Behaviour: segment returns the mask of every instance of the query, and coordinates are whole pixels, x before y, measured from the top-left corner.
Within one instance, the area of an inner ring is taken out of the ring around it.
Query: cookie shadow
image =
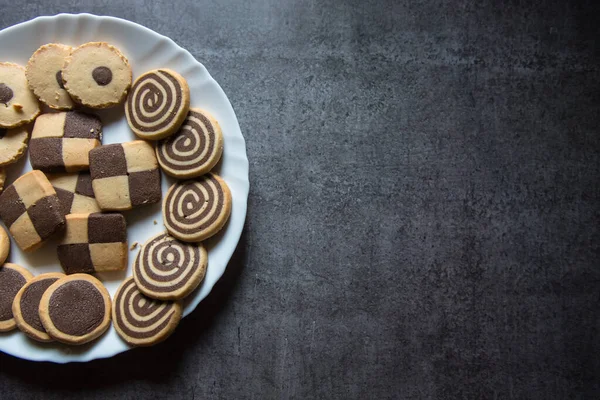
[[[231,294],[238,285],[240,276],[247,262],[246,249],[246,235],[244,230],[234,253],[221,279],[217,282],[209,295],[198,305],[194,311],[183,320],[172,336],[164,342],[150,348],[137,348],[108,359],[96,360],[85,364],[73,363],[63,365],[46,362],[30,362],[0,352],[0,362],[4,373],[25,384],[44,392],[51,391],[73,394],[79,393],[83,390],[92,390],[117,386],[126,381],[144,380],[154,382],[168,383],[180,378],[182,374],[180,367],[191,347],[205,339],[215,319],[231,301]]]

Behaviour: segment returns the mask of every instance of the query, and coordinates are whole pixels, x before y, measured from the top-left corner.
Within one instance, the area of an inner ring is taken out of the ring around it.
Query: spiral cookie
[[[40,109],[38,100],[29,88],[24,67],[11,63],[0,63],[0,127],[5,128],[12,128],[23,125],[34,120],[40,112]]]
[[[195,179],[177,183],[170,187],[163,202],[163,217],[165,226],[171,235],[186,242],[199,242],[216,234],[225,224],[231,214],[231,193],[226,183],[217,175],[211,173]]]
[[[135,283],[132,276],[124,281],[115,294],[112,312],[114,325],[118,334],[128,343],[135,346],[149,346],[157,343],[165,339],[175,330],[182,316],[182,307],[180,302],[164,301],[152,299],[141,293]]]
[[[131,86],[132,74],[131,68],[126,57],[115,47],[105,42],[90,42],[77,47],[66,58],[62,73],[62,77],[65,89],[74,100],[88,107],[95,108],[106,108],[114,106],[122,102]]]
[[[44,328],[51,337],[58,341],[68,344],[82,344],[92,341],[104,333],[110,325],[111,311],[111,303],[109,293],[99,280],[87,274],[73,274],[62,278],[53,283],[44,293],[40,301],[39,316]]]
[[[174,133],[181,125],[186,117],[189,110],[190,98],[189,88],[184,78],[174,71],[167,69],[158,69],[147,72],[136,79],[127,99],[125,107],[126,117],[130,127],[136,135],[143,139],[150,140],[162,139]]]
[[[16,325],[12,310],[13,300],[21,288],[34,277],[27,269],[15,264],[7,263],[0,267],[0,332],[5,332],[14,329]]]
[[[221,129],[217,121],[208,112],[198,109],[190,109],[186,119],[181,127],[175,134],[160,142],[156,148],[157,158],[163,170],[168,174],[176,178],[185,179],[196,177],[209,172],[217,163],[220,159],[223,151],[223,137]]]
[[[49,342],[53,340],[47,333],[43,326],[39,317],[39,304],[43,295],[48,288],[59,279],[65,276],[63,273],[47,273],[38,276],[26,283],[18,292],[13,302],[12,307],[14,318],[18,328],[32,339],[43,342]]]
[[[136,284],[140,291],[149,297],[162,300],[176,300],[183,299],[195,289],[205,276],[208,260],[208,255],[202,244],[190,244],[179,241],[166,233],[162,233],[148,240],[142,247],[135,261],[133,268],[133,274]]]

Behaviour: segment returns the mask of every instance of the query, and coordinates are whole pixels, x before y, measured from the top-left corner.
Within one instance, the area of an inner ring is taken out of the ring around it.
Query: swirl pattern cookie
[[[66,275],[59,273],[47,273],[38,276],[29,281],[20,289],[15,298],[12,305],[12,310],[17,327],[28,336],[33,339],[42,342],[49,342],[53,341],[44,328],[39,317],[39,307],[40,301],[43,295],[48,288],[59,279]]]
[[[140,291],[149,297],[162,300],[176,300],[183,299],[195,289],[204,278],[208,262],[208,255],[202,244],[192,244],[181,242],[164,232],[148,240],[142,247],[135,261],[133,268],[133,274],[136,284]]]
[[[180,302],[164,301],[152,299],[140,292],[133,278],[130,277],[124,281],[115,294],[113,308],[113,320],[115,328],[120,337],[132,346],[149,346],[157,343],[165,339],[175,330],[182,316],[182,306]]]
[[[16,64],[10,63],[0,63],[0,128],[12,128],[26,124],[34,120],[40,112],[39,102],[29,88],[24,68]]]
[[[167,69],[158,69],[147,72],[135,80],[125,105],[126,117],[130,127],[138,137],[148,140],[156,140],[165,138],[177,131],[186,117],[189,110],[190,98],[189,88],[184,78],[174,71]]]
[[[74,274],[62,278],[53,283],[44,293],[40,301],[39,316],[44,328],[51,337],[63,343],[80,345],[92,341],[104,333],[110,325],[111,313],[111,300],[108,292],[99,280],[87,274]]]
[[[57,43],[50,43],[40,47],[31,57],[26,67],[26,75],[28,82],[30,88],[39,100],[51,108],[61,110],[71,110],[75,104],[64,87],[62,76],[62,69],[66,59],[70,55],[72,50],[71,46]]]
[[[163,202],[163,217],[165,225],[171,235],[183,241],[190,242],[200,242],[216,234],[225,224],[231,214],[231,193],[226,183],[217,175],[211,173],[195,179],[177,183],[170,187]]]
[[[75,48],[66,59],[62,72],[62,76],[65,88],[71,97],[78,102],[90,108],[106,108],[114,106],[122,102],[131,86],[132,76],[131,68],[126,57],[115,47],[105,42],[90,42]]]
[[[0,166],[11,164],[19,160],[24,155],[27,148],[29,137],[28,127],[22,126],[14,129],[6,129],[0,128]]]
[[[217,121],[208,112],[198,109],[190,109],[184,123],[176,133],[158,143],[156,150],[158,160],[163,170],[171,176],[182,179],[188,179],[202,175],[210,171],[220,160],[223,150],[223,137],[221,129]]]
[[[26,269],[18,265],[10,263],[7,263],[0,267],[0,332],[5,332],[14,329],[16,325],[12,309],[12,305],[15,298],[20,289],[29,281],[33,278],[33,275]]]

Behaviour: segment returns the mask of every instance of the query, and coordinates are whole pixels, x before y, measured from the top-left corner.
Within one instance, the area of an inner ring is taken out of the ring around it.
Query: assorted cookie
[[[66,59],[70,55],[72,50],[71,46],[57,43],[50,43],[40,47],[30,58],[26,67],[26,75],[29,87],[38,99],[49,107],[58,110],[71,110],[76,105],[64,87],[62,76],[62,69]]]
[[[0,332],[4,332],[12,330],[16,327],[16,324],[13,313],[12,308],[13,301],[20,289],[29,281],[33,278],[33,275],[26,269],[18,265],[10,263],[6,263],[2,266],[0,266]]]
[[[128,255],[127,235],[125,218],[120,213],[94,213],[90,214],[71,214],[66,216],[66,225],[65,234],[57,249],[58,258],[62,267],[67,274],[80,273],[91,273],[107,271],[123,270],[127,267]]]
[[[59,279],[63,278],[66,275],[59,273],[46,273],[38,276],[28,281],[17,293],[12,304],[12,311],[17,327],[28,336],[33,339],[42,342],[49,342],[53,341],[52,337],[47,333],[41,322],[39,315],[39,307],[42,296],[49,287]]]
[[[120,144],[105,145],[90,151],[90,170],[93,188],[98,205],[103,210],[127,210],[139,206],[159,202],[161,198],[161,177],[153,147],[147,142],[139,140]]]
[[[29,146],[30,161],[33,168],[48,172],[75,172],[89,169],[89,151],[101,145],[102,135],[102,124],[99,118],[95,115],[77,111],[64,112],[44,114],[37,118],[33,130]]]
[[[182,316],[182,306],[180,302],[164,301],[153,299],[146,296],[137,288],[133,277],[129,277],[124,281],[115,294],[112,310],[112,315],[114,326],[119,336],[129,344],[135,346],[148,346],[153,345],[164,340],[175,330]]]
[[[201,284],[207,272],[208,254],[201,242],[219,232],[229,219],[232,203],[230,190],[222,178],[210,172],[222,158],[224,138],[220,125],[210,113],[190,106],[190,91],[186,80],[175,71],[163,68],[149,71],[139,76],[132,85],[132,71],[127,59],[117,48],[105,42],[90,42],[75,48],[59,43],[43,44],[31,57],[26,68],[10,63],[0,63],[0,217],[19,247],[25,251],[34,250],[52,236],[58,237],[57,257],[65,273],[46,273],[36,277],[18,265],[7,263],[11,244],[8,233],[0,226],[0,332],[18,328],[34,340],[79,345],[96,339],[108,329],[112,319],[118,335],[131,346],[149,346],[164,340],[174,331],[182,317],[184,300]],[[133,272],[118,288],[112,304],[108,291],[92,274],[105,271],[125,270],[128,265],[127,227],[123,214],[108,211],[123,211],[162,200],[160,169],[174,178],[185,180],[171,185],[162,204],[162,211],[167,231],[149,238],[134,259]],[[102,122],[98,116],[73,109],[82,106],[99,109],[117,105],[125,100],[124,111],[129,127],[142,140],[102,146]],[[32,171],[21,176],[3,191],[6,165],[15,163],[28,149]],[[40,115],[40,102],[58,111]],[[26,124],[35,121],[30,137]]]
[[[0,194],[0,217],[8,228],[11,234],[20,248],[25,251],[33,250],[38,247],[47,239],[64,228],[65,220],[58,197],[54,189],[44,174],[38,170],[34,170],[23,175],[16,180]]]
[[[10,252],[10,239],[7,232],[6,231],[1,225],[0,227],[0,265],[4,264],[4,263],[7,259]]]
[[[224,180],[216,174],[211,173],[195,179],[176,183],[170,187],[164,199],[162,208],[164,224],[171,235],[183,241],[190,242],[200,242],[214,235],[221,230],[227,221],[231,212],[232,200],[230,191]]]
[[[95,199],[94,193],[92,188],[90,172],[80,172],[72,174],[47,174],[48,179],[54,188],[57,194],[61,204],[62,210],[65,215],[69,214],[84,213],[93,213],[101,211]]]
[[[111,300],[108,292],[99,280],[88,274],[74,274],[59,279],[47,288],[41,298],[39,308],[39,317],[46,332],[54,339],[62,343],[78,345],[92,341],[104,333],[110,325],[111,315]]]
[[[177,300],[185,298],[196,288],[204,278],[208,262],[208,255],[202,243],[186,243],[178,240],[165,233],[161,233],[148,240],[142,247],[134,263],[133,270],[133,275],[137,286],[141,292],[150,297],[162,300]]]
[[[17,128],[9,129],[0,128],[0,166],[3,166],[14,163],[20,159],[25,153],[29,139],[29,133],[26,126],[22,126]]]
[[[20,126],[33,121],[37,117],[40,112],[40,108],[38,100],[29,88],[25,72],[25,68],[16,64],[5,62],[0,62],[0,128],[12,128]]]
[[[66,58],[62,71],[62,79],[66,90],[75,101],[90,108],[109,108],[122,102],[125,98],[131,85],[132,77],[132,71],[127,59],[116,47],[104,42],[90,42],[77,47]]]
[[[169,69],[159,69],[146,72],[136,79],[131,89],[125,105],[125,114],[130,127],[136,135],[142,139],[151,140],[157,140],[165,138],[177,131],[187,116],[190,104],[190,92],[186,80],[176,72]]]
[[[198,109],[190,109],[186,119],[176,133],[159,142],[156,147],[157,159],[163,171],[176,178],[183,179],[193,178],[208,173],[220,160],[223,150],[223,135],[219,124],[208,112]]]

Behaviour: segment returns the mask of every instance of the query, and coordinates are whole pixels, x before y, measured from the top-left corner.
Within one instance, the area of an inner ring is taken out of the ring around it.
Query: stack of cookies
[[[53,43],[42,46],[34,53],[25,68],[12,63],[0,63],[0,124],[0,216],[9,234],[0,225],[0,332],[17,327],[32,339],[73,344],[87,343],[103,334],[113,322],[117,332],[129,345],[146,346],[161,342],[173,332],[182,317],[182,303],[203,281],[208,264],[208,254],[202,242],[221,230],[231,214],[231,193],[223,179],[211,172],[222,156],[223,136],[218,122],[206,111],[190,107],[190,92],[186,79],[170,69],[156,69],[142,74],[132,83],[132,72],[127,58],[114,46],[100,41],[75,47]],[[161,171],[179,180],[164,195],[162,210],[166,231],[147,239],[135,258],[132,275],[124,280],[111,302],[109,293],[95,274],[99,272],[125,270],[128,265],[127,223],[121,212],[161,201]],[[10,248],[9,233],[22,251],[34,251],[52,237],[59,238],[56,255],[65,273],[49,273],[36,276],[21,266],[7,262]],[[139,140],[103,146],[103,122],[92,110],[123,105],[127,122]],[[27,148],[33,170],[19,177],[4,189],[5,167],[25,155]],[[41,115],[40,103],[52,110]]]

